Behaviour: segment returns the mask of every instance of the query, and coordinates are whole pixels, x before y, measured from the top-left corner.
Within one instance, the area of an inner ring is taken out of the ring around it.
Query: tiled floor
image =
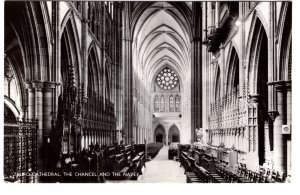
[[[146,168],[144,168],[144,170],[143,174],[139,177],[137,181],[130,180],[122,181],[110,181],[114,183],[116,182],[121,183],[171,183],[185,183],[186,181],[186,177],[184,174],[184,170],[181,166],[180,168],[180,163],[174,160],[168,160],[168,146],[164,146],[157,155],[154,159],[146,163]]]

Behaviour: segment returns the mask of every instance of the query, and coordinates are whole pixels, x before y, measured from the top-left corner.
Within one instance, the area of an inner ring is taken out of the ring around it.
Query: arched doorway
[[[180,142],[180,133],[178,128],[176,128],[178,127],[174,125],[169,129],[168,138],[168,144],[172,143],[173,142]]]
[[[154,139],[156,143],[161,143],[165,144],[166,142],[166,133],[164,127],[163,128],[160,124],[159,126],[157,126],[154,132]]]

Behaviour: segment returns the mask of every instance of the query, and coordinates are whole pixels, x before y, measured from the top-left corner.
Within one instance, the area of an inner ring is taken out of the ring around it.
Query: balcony
[[[212,26],[208,27],[207,32],[208,30],[207,40],[205,40],[203,44],[206,44],[209,52],[214,52],[218,50],[219,48],[220,43],[225,41],[230,33],[232,29],[235,29],[235,23],[237,20],[239,16],[239,2],[220,2],[219,16],[219,20],[218,27],[214,26]]]

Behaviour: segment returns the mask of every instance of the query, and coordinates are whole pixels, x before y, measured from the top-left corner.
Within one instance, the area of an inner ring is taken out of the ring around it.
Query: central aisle
[[[168,160],[168,146],[164,146],[157,155],[154,159],[146,163],[146,167],[143,173],[139,178],[137,182],[152,183],[158,183],[163,182],[168,183],[168,182],[172,183],[174,182],[185,183],[186,181],[186,177],[184,173],[184,168],[180,167],[180,163],[174,160]]]
[[[154,159],[148,162],[146,162],[146,167],[143,168],[143,174],[138,177],[138,180],[108,180],[105,182],[110,183],[186,183],[186,176],[185,176],[183,167],[180,167],[180,163],[178,161],[172,160],[168,160],[168,146],[163,146],[163,148],[162,148]]]

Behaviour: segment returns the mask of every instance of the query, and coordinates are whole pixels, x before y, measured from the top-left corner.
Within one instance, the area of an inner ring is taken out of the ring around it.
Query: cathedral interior
[[[291,80],[292,76],[292,2],[258,2],[234,1],[194,2],[90,1],[5,1],[4,6],[4,157],[4,182],[29,183],[72,183],[159,182],[164,181],[190,183],[281,183],[288,182],[292,179],[291,152],[292,102]]]

